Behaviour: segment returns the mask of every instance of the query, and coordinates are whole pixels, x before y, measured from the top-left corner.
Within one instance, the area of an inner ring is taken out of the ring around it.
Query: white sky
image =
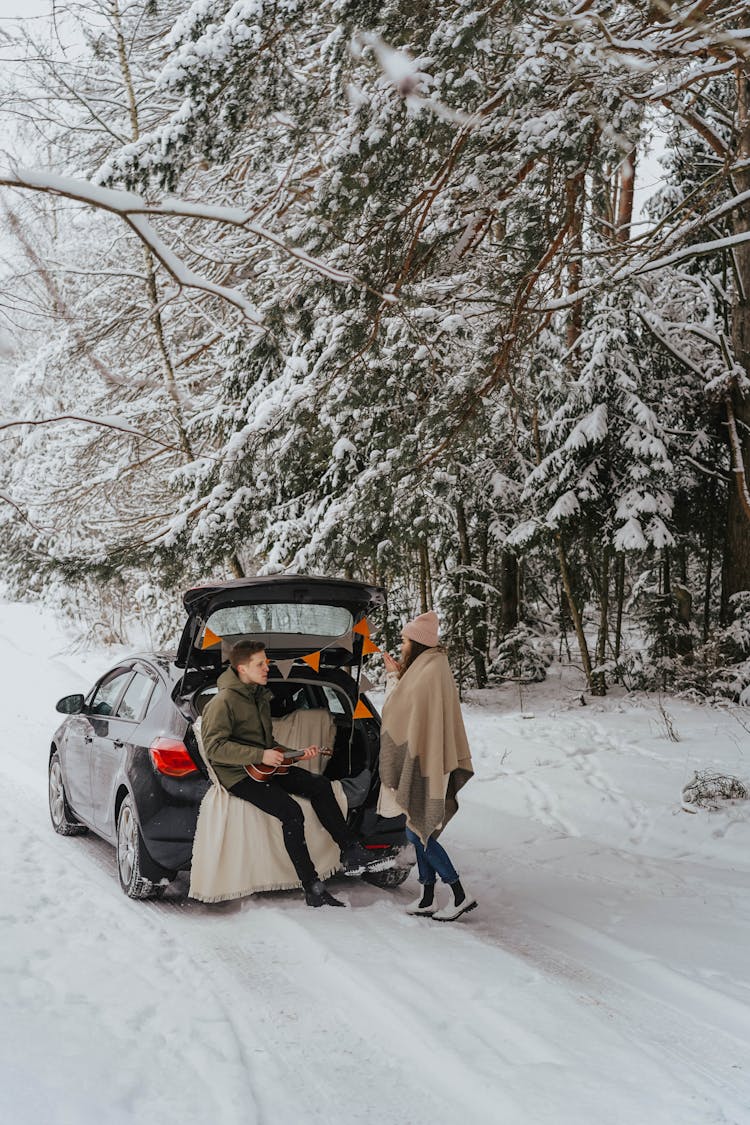
[[[35,18],[41,15],[49,15],[52,8],[52,0],[0,0],[0,19],[6,20],[11,19]]]
[[[43,33],[45,25],[49,26],[54,7],[53,0],[0,0],[0,62],[5,63],[13,57],[13,48],[3,41],[3,32],[12,33],[23,26],[30,32]],[[56,6],[56,26],[58,34],[65,32],[66,40],[75,41],[75,32],[71,32],[71,22],[65,19],[64,4],[58,2]]]

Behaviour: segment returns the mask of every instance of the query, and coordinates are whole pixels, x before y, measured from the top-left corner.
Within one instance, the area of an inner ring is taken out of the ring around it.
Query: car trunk
[[[321,757],[303,765],[313,772],[323,772],[331,780],[340,780],[344,786],[350,805],[349,821],[357,831],[365,817],[370,834],[379,820],[375,815],[378,787],[379,721],[375,714],[372,718],[353,720],[353,711],[357,699],[353,678],[342,669],[332,668],[317,674],[305,668],[297,671],[285,681],[278,675],[270,678],[267,685],[272,694],[271,708],[275,735],[279,743],[296,749],[311,744],[330,744],[331,757]],[[201,686],[182,697],[186,718],[194,721],[217,691],[214,673],[208,670],[201,675]],[[205,769],[197,749],[189,738],[189,751],[205,776]],[[395,839],[400,837],[402,824],[394,825]]]
[[[320,667],[317,673],[302,662],[286,667],[287,679],[272,662],[268,686],[274,695],[272,708],[275,712],[326,709],[333,715],[335,752],[325,769],[328,777],[341,779],[353,777],[376,762],[379,744],[379,727],[376,718],[353,721],[352,713],[358,699],[356,679],[350,674],[352,667],[361,665],[363,636],[352,628],[386,600],[383,588],[344,580],[292,575],[275,575],[199,586],[187,591],[183,599],[188,616],[176,657],[177,666],[185,669],[174,698],[180,697],[187,719],[196,718],[216,690],[216,680],[226,665],[232,643],[246,639],[262,642],[271,661],[292,660],[320,651]]]
[[[386,600],[383,588],[345,580],[285,574],[198,586],[187,591],[183,599],[188,617],[178,648],[176,663],[187,672],[196,669],[219,669],[228,659],[228,652],[235,641],[247,639],[263,642],[271,659],[293,659],[320,651],[321,666],[338,667],[361,662],[362,635],[353,632],[353,627]]]
[[[342,669],[328,669],[325,673],[317,674],[301,668],[286,680],[278,676],[270,677],[267,686],[272,694],[271,707],[275,737],[280,744],[296,748],[312,744],[329,744],[334,753],[329,763],[323,762],[327,776],[338,779],[355,775],[365,768],[372,769],[377,759],[379,744],[379,730],[377,718],[353,721],[353,711],[356,701],[353,679]],[[196,690],[186,693],[183,700],[190,718],[194,720],[217,693],[215,678],[209,672]],[[323,712],[329,723],[329,728],[322,722]],[[316,718],[322,721],[316,726]]]

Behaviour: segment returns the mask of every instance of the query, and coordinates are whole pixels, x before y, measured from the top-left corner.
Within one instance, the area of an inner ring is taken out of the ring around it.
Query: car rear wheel
[[[142,842],[140,830],[135,815],[131,796],[127,795],[123,800],[119,811],[117,823],[117,861],[119,880],[124,893],[134,899],[160,898],[165,889],[165,885],[154,882],[141,874],[140,859]]]
[[[77,822],[68,804],[65,791],[59,754],[55,751],[50,758],[48,788],[50,818],[54,829],[58,834],[65,836],[85,835],[88,831],[87,827]]]

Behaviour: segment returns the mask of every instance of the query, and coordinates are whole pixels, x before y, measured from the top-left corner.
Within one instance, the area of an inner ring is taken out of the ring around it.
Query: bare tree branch
[[[182,200],[172,200],[150,203],[137,193],[106,188],[87,181],[26,169],[0,171],[0,186],[43,192],[81,202],[116,215],[123,219],[181,288],[198,290],[216,297],[238,308],[249,322],[258,327],[262,327],[262,316],[252,303],[237,289],[218,284],[189,268],[155,230],[148,217],[188,218],[239,227],[280,249],[283,253],[330,280],[368,290],[383,300],[393,300],[392,295],[384,296],[347,272],[338,269],[296,247],[290,246],[272,232],[253,221],[251,215],[239,208],[205,205]]]

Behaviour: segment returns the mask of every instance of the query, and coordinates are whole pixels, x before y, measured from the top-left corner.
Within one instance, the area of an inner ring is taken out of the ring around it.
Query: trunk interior
[[[271,708],[275,735],[280,743],[295,749],[310,745],[330,745],[333,753],[330,758],[319,757],[299,765],[342,783],[349,807],[348,822],[366,846],[389,849],[398,854],[405,848],[404,817],[383,818],[376,812],[380,783],[378,765],[380,742],[380,727],[378,717],[353,720],[352,715],[356,700],[355,683],[343,668],[322,666],[318,674],[296,668],[287,680],[277,676],[270,677],[267,686],[273,694]],[[186,718],[194,721],[217,691],[218,669],[189,673],[184,679],[180,698]],[[192,737],[188,737],[186,744],[202,773],[206,776],[205,767]],[[393,886],[404,879],[407,867],[395,872],[382,874]]]
[[[353,681],[342,669],[323,669],[307,678],[303,670],[297,670],[286,680],[270,677],[267,686],[272,693],[271,708],[275,736],[281,744],[297,749],[311,744],[328,745],[333,752],[331,757],[314,759],[310,765],[313,772],[321,772],[332,780],[358,777],[366,768],[376,775],[379,744],[379,728],[374,719],[352,721],[353,699]],[[216,676],[210,672],[199,677],[200,683],[186,683],[183,698],[193,719],[197,717],[217,691]]]

